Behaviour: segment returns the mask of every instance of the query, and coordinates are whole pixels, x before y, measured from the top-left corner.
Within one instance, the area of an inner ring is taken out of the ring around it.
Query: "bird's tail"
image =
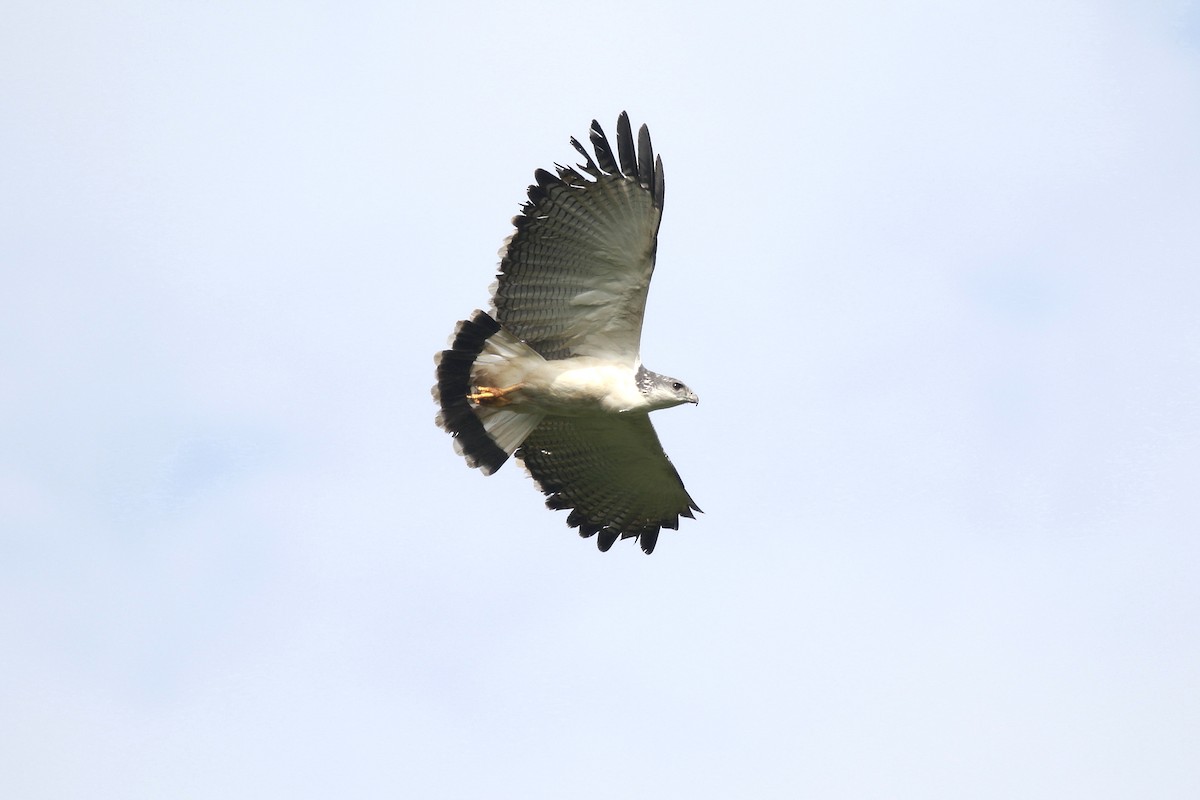
[[[479,468],[485,475],[497,471],[542,420],[542,414],[520,412],[498,406],[475,404],[467,397],[475,391],[476,373],[479,367],[498,366],[511,359],[537,353],[505,329],[487,313],[477,310],[470,319],[459,322],[451,339],[450,346],[435,357],[437,382],[433,388],[433,395],[440,408],[436,423],[453,436],[456,451],[465,458],[469,466]]]

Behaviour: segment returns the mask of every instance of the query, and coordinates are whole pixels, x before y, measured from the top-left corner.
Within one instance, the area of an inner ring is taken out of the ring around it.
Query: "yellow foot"
[[[519,383],[504,388],[479,386],[475,393],[466,395],[466,399],[477,404],[501,407],[512,403],[512,398],[508,394],[520,388],[523,384]]]

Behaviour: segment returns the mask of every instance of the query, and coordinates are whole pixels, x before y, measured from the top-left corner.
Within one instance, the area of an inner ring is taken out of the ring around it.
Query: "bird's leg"
[[[477,386],[475,393],[466,395],[466,399],[477,404],[501,407],[513,402],[511,398],[506,395],[521,388],[524,383],[518,383],[504,388],[497,387]]]

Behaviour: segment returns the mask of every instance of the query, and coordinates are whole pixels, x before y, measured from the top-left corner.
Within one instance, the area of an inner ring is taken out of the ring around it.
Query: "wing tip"
[[[690,511],[699,509],[692,504],[672,517],[668,517],[652,522],[648,521],[628,524],[596,523],[591,521],[587,515],[559,490],[557,486],[551,488],[547,482],[532,478],[541,490],[548,495],[544,504],[551,510],[569,510],[566,525],[577,530],[581,538],[595,537],[599,552],[608,552],[618,539],[634,538],[647,556],[654,552],[662,529],[678,530],[680,516],[694,518]]]
[[[574,136],[569,138],[570,145],[583,157],[583,162],[570,167],[555,164],[557,175],[540,168],[534,171],[534,183],[527,188],[527,201],[512,222],[517,229],[523,227],[556,187],[584,188],[588,182],[581,173],[585,174],[593,180],[600,180],[607,176],[620,177],[635,181],[652,195],[654,206],[661,211],[665,194],[665,182],[661,156],[654,153],[648,126],[643,123],[634,137],[628,113],[623,111],[618,115],[615,151],[599,121],[593,118],[587,136],[592,146],[593,154]]]

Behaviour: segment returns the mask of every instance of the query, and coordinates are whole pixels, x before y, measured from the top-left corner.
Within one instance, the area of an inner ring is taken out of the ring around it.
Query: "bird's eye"
[[[676,391],[682,390],[684,388],[682,383],[678,382],[674,382],[672,385],[673,389]]]

